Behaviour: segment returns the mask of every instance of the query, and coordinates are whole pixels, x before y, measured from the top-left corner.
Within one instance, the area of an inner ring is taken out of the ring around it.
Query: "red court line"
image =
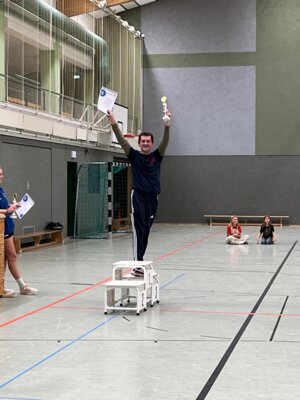
[[[88,307],[72,306],[55,306],[50,308],[58,309],[62,309],[77,310],[104,310],[104,307]],[[1,396],[0,398],[1,400]]]
[[[198,240],[194,241],[189,244],[182,247],[178,249],[175,249],[169,252],[157,257],[152,261],[157,262],[158,262],[163,259],[177,253],[186,249],[202,242],[205,240],[218,235],[221,233],[225,233],[223,231],[222,232],[218,232],[207,236]]]
[[[13,323],[23,319],[29,316],[37,313],[41,311],[45,310],[58,304],[68,300],[76,296],[95,288],[96,287],[101,285],[111,280],[111,277],[96,283],[90,286],[72,294],[41,307],[29,312],[7,321],[2,323],[0,323],[0,328],[2,328]]]
[[[94,284],[86,288],[58,300],[41,307],[12,319],[2,323],[0,323],[0,328],[10,325],[32,315],[45,310],[58,304],[68,300],[87,291],[88,291],[109,281],[113,278],[110,277],[109,278]],[[220,234],[222,232],[218,232],[207,236],[199,240],[191,242],[191,243],[178,249],[175,249],[165,254],[154,259],[155,262],[159,262],[160,260],[192,246],[196,244],[200,243],[205,240],[216,235]]]

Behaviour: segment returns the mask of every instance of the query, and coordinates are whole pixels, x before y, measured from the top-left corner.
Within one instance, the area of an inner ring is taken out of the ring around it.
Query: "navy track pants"
[[[148,244],[148,239],[150,232],[151,227],[154,221],[156,215],[158,203],[158,195],[153,193],[148,193],[132,190],[131,197],[132,218],[133,234],[133,243],[134,259],[138,261],[142,261]]]

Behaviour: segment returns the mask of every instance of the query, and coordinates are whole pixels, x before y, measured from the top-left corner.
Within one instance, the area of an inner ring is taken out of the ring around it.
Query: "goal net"
[[[107,238],[109,233],[113,228],[118,231],[130,222],[130,200],[128,173],[128,164],[122,163],[112,165],[112,174],[109,174],[109,164],[102,162],[96,162],[94,163],[88,163],[80,165],[78,172],[76,203],[75,210],[74,237],[81,238]]]

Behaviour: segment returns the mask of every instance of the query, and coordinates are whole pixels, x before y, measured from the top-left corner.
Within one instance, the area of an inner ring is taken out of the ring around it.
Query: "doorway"
[[[74,230],[75,210],[76,203],[77,181],[77,162],[68,162],[67,165],[67,236],[71,236],[71,238],[74,234]]]

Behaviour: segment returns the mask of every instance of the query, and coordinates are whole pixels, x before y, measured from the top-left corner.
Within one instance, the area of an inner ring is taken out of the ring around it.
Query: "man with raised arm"
[[[145,132],[139,133],[138,143],[140,147],[140,151],[134,149],[123,136],[119,128],[112,111],[108,111],[107,116],[118,141],[128,158],[131,164],[132,174],[132,182],[131,205],[132,213],[133,237],[134,259],[138,261],[142,261],[147,247],[150,230],[156,215],[158,203],[158,196],[161,190],[160,185],[160,167],[169,141],[170,121],[170,114],[167,110],[163,118],[164,131],[162,139],[157,149],[153,151],[153,145],[154,139],[153,134]],[[132,273],[137,276],[143,276],[143,270],[139,268],[135,268]]]

